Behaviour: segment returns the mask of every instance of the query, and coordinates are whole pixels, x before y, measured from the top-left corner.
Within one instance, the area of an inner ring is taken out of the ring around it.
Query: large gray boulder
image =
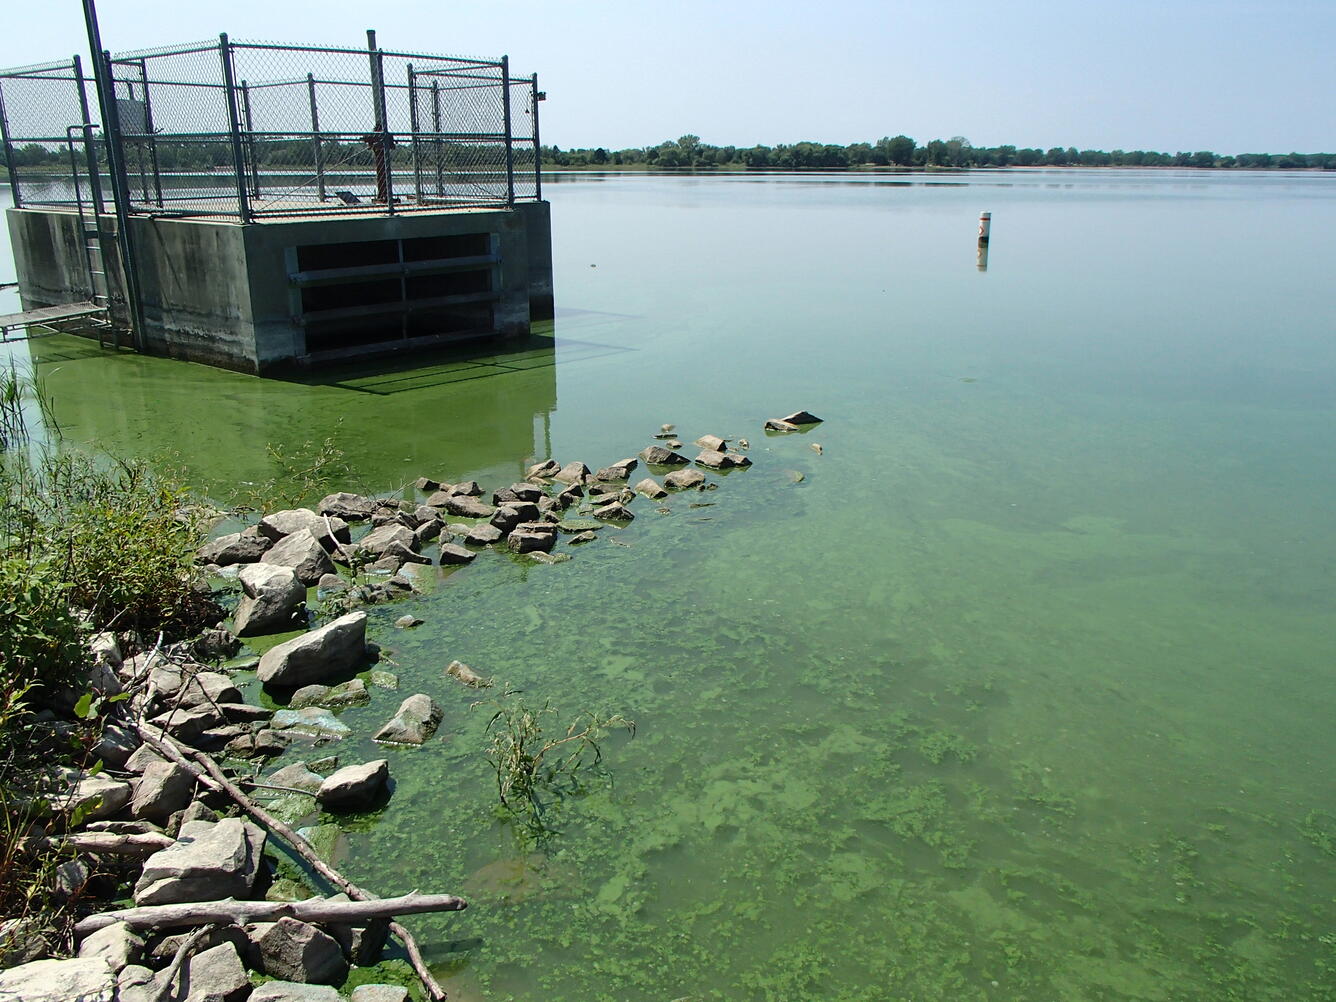
[[[265,777],[264,782],[268,785],[291,788],[312,794],[317,793],[324,781],[323,777],[309,769],[305,761],[298,761],[279,769]]]
[[[348,523],[336,516],[322,516],[309,509],[300,508],[277,512],[266,516],[259,522],[256,528],[259,534],[276,541],[304,529],[312,533],[326,549],[333,549],[336,542],[347,543],[350,539]]]
[[[409,697],[402,702],[395,716],[374,735],[374,740],[389,743],[421,745],[431,738],[442,720],[443,711],[429,696],[420,693]]]
[[[389,778],[388,760],[382,759],[358,765],[345,766],[324,779],[317,793],[317,799],[321,807],[327,810],[359,810],[371,806],[381,794]]]
[[[89,935],[79,944],[78,957],[85,959],[101,959],[117,972],[129,965],[138,963],[144,953],[145,941],[124,922],[116,922]]]
[[[293,568],[302,583],[308,586],[316,584],[324,574],[335,573],[334,565],[326,550],[309,530],[303,529],[285,537],[271,547],[260,559],[264,563]]]
[[[113,778],[102,773],[88,777],[74,768],[61,768],[60,775],[67,787],[64,797],[64,805],[73,810],[84,809],[85,820],[96,821],[111,817],[120,811],[131,800],[132,790],[130,784]]]
[[[115,973],[105,960],[95,957],[64,960],[49,959],[36,961],[0,971],[0,999],[4,1002],[115,1002],[117,983]]]
[[[199,549],[196,559],[199,563],[225,566],[241,563],[249,563],[259,560],[272,544],[271,540],[251,528],[245,531],[221,536],[207,543]]]
[[[338,941],[314,925],[285,916],[274,923],[257,923],[248,930],[251,941],[256,947],[265,974],[290,982],[321,984],[331,984],[342,981],[349,969]]]
[[[476,556],[474,552],[456,544],[448,543],[442,543],[439,547],[439,561],[442,565],[465,564],[474,560]]]
[[[686,465],[689,461],[682,455],[669,449],[656,445],[652,445],[641,451],[638,455],[649,465]]]
[[[149,857],[135,886],[134,899],[138,906],[247,896],[254,883],[265,839],[263,830],[235,818],[228,818],[215,823],[197,821],[184,824],[176,842]]]
[[[411,551],[416,550],[417,541],[414,530],[398,522],[388,522],[375,528],[350,547],[353,551],[361,554],[364,558],[373,559],[383,556],[390,550],[393,544],[397,543]]]
[[[135,791],[131,806],[133,816],[164,825],[172,814],[185,809],[192,801],[195,779],[191,774],[175,763],[161,760],[149,764],[135,784]]]
[[[193,955],[183,966],[177,985],[167,998],[176,1002],[242,1002],[251,994],[252,986],[236,947],[229,941]],[[160,990],[164,987],[164,970],[155,979],[154,985]]]
[[[261,682],[278,686],[300,686],[346,672],[360,666],[366,659],[365,631],[367,618],[366,612],[356,611],[339,618],[321,628],[278,645],[268,651],[261,657],[257,675]]]
[[[444,497],[442,507],[450,514],[458,517],[489,518],[495,513],[495,507],[482,502],[471,496],[454,494]]]
[[[306,600],[307,588],[293,568],[274,564],[256,563],[243,568],[237,577],[244,592],[234,615],[233,633],[240,637],[261,635],[289,630],[299,625],[298,614]]]
[[[668,492],[652,478],[646,477],[636,484],[634,488],[636,492],[652,499],[660,499],[668,496]]]
[[[349,727],[338,720],[331,710],[317,706],[306,706],[296,710],[279,710],[273,716],[269,725],[273,731],[289,731],[315,738],[326,738],[341,739],[351,732]]]
[[[338,492],[325,496],[317,506],[318,514],[336,516],[349,522],[365,521],[371,518],[378,506],[377,502],[367,497],[346,492]]]

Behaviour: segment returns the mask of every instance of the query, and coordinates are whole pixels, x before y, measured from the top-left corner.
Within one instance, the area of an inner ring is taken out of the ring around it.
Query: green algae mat
[[[1145,1002],[1336,999],[1336,439],[1336,352],[1328,275],[1336,190],[1320,177],[1113,172],[956,175],[951,186],[910,178],[597,178],[552,185],[559,318],[511,353],[488,347],[403,368],[358,366],[303,383],[264,382],[190,365],[104,354],[70,338],[34,343],[66,440],[179,459],[214,497],[288,475],[280,457],[332,436],[351,471],[336,487],[390,493],[421,476],[507,486],[548,456],[598,467],[636,453],[669,421],[685,443],[704,433],[749,438],[753,468],[718,476],[716,492],[634,503],[635,522],[606,529],[557,567],[487,553],[463,569],[432,569],[421,594],[372,610],[371,636],[385,646],[401,688],[339,713],[354,733],[336,749],[345,761],[388,755],[396,790],[383,812],[338,822],[347,874],[384,894],[417,888],[466,894],[469,910],[410,922],[453,999],[638,1002],[839,1000]],[[551,836],[527,839],[497,813],[495,779],[484,757],[489,697],[443,674],[455,658],[565,720],[584,710],[624,714],[638,725],[604,740],[602,768],[550,812]],[[428,692],[446,711],[439,738],[419,749],[377,749],[368,737],[411,692]],[[802,407],[826,419],[800,434],[766,436],[761,423]],[[978,271],[972,231],[980,208],[994,212],[989,271]],[[411,631],[391,627],[405,613],[425,620]]]

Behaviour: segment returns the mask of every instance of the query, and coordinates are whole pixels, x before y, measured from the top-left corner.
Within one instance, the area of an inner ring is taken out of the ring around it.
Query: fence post
[[[439,81],[433,79],[432,86],[433,130],[435,136],[434,141],[434,157],[436,181],[436,188],[435,193],[437,197],[444,197],[443,182],[443,150],[442,141],[440,137],[442,129]]]
[[[419,146],[419,119],[417,105],[417,99],[416,76],[413,64],[409,63],[407,68],[410,122],[415,199],[420,206],[422,199],[422,189]]]
[[[117,224],[117,241],[120,252],[127,301],[136,347],[140,351],[145,350],[147,341],[146,322],[140,290],[137,257],[129,222],[131,203],[118,108],[115,92],[114,66],[110,52],[103,49],[100,57],[102,80],[106,86],[99,85],[99,98],[102,105],[104,134],[108,140],[108,154]]]
[[[0,142],[3,146],[4,157],[15,208],[22,208],[19,179],[9,132],[3,96],[3,88],[0,84]]]
[[[505,152],[507,183],[507,195],[506,202],[507,206],[514,206],[514,171],[512,133],[510,88],[508,69],[508,56],[502,56],[500,65],[502,82],[503,108],[505,137]]]
[[[323,172],[323,151],[319,128],[318,110],[314,77],[312,73],[308,73],[307,78],[313,141],[314,163],[316,168],[318,195],[320,202],[326,201],[325,182]]]
[[[245,144],[251,181],[251,194],[254,199],[260,199],[260,178],[258,166],[258,160],[255,153],[254,125],[252,115],[248,82],[243,79],[240,83],[240,92],[242,104],[242,114],[246,136]]]
[[[224,81],[225,99],[227,109],[237,191],[239,216],[243,223],[251,222],[251,214],[246,186],[245,160],[242,146],[240,124],[235,99],[235,85],[230,46],[226,32],[219,35],[219,49]]]
[[[541,201],[541,150],[539,126],[539,112],[540,92],[538,88],[538,76],[535,72],[532,77],[532,100],[531,98],[533,139],[535,166],[535,198]]]
[[[145,126],[150,155],[150,161],[154,178],[154,188],[158,207],[163,207],[163,200],[161,178],[155,133],[152,116],[148,82],[146,60],[141,58],[139,62],[143,91]]]
[[[73,58],[72,65],[77,84],[80,109],[82,120],[82,131],[85,147],[86,167],[89,177],[90,197],[93,207],[94,220],[100,230],[99,216],[103,211],[103,200],[89,105],[83,77],[80,57],[76,54]]]
[[[394,203],[391,154],[392,144],[388,128],[383,72],[383,57],[377,47],[375,30],[367,30],[367,38],[375,120],[372,146],[377,172],[378,194],[382,194],[388,214],[394,214]]]

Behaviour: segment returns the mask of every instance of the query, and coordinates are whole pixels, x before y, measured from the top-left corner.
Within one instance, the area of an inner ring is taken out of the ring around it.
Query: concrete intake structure
[[[385,215],[336,215],[250,223],[204,218],[130,216],[144,319],[144,346],[150,352],[261,375],[362,354],[418,349],[466,337],[527,335],[531,322],[553,316],[550,205],[541,200],[495,209],[453,209]],[[27,207],[7,212],[24,309],[92,299],[95,294],[85,258],[83,226],[90,217],[63,209]],[[112,321],[126,326],[123,270],[116,255],[106,256]],[[114,235],[115,218],[105,214],[97,220],[105,235]]]
[[[228,39],[95,57],[93,74],[85,74],[80,59],[0,71],[0,141],[15,203],[7,215],[24,309],[89,303],[144,351],[263,375],[359,355],[418,349],[462,338],[523,335],[553,312],[550,207],[542,199],[537,76],[512,76],[508,59],[476,59],[385,50],[369,30],[365,48],[295,46]]]

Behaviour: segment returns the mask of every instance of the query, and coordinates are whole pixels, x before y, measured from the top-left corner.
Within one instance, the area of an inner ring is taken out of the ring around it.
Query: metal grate
[[[154,215],[203,215],[252,219],[310,214],[407,212],[455,207],[493,207],[539,198],[536,77],[515,78],[506,61],[379,50],[371,32],[365,49],[217,40],[109,56],[116,120],[101,123],[92,75],[76,61],[0,71],[0,126],[16,204],[76,205],[89,199],[89,163],[106,172],[106,141],[118,143],[132,213]],[[67,129],[94,122],[91,141],[85,131]]]

